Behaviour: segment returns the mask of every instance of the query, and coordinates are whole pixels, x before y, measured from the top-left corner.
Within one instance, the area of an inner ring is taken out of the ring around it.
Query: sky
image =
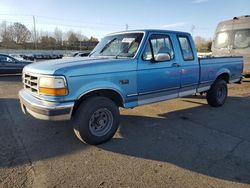
[[[129,30],[140,29],[160,29],[184,31],[192,33],[195,36],[200,36],[208,39],[212,38],[217,25],[221,21],[231,19],[236,16],[245,15],[250,15],[250,0],[73,0],[69,1],[63,0],[1,0],[0,5],[0,22],[5,21],[10,24],[16,22],[24,23],[29,29],[33,29],[33,15],[35,18],[37,31],[46,31],[53,32],[56,27],[64,31],[72,30],[76,32],[80,32],[88,37],[93,36],[101,39],[104,35],[113,32],[126,30],[126,24]]]

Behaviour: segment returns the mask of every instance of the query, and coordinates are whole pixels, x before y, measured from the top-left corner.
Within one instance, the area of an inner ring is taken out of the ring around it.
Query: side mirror
[[[167,61],[171,60],[170,54],[168,53],[160,53],[154,56],[154,60],[158,62]]]

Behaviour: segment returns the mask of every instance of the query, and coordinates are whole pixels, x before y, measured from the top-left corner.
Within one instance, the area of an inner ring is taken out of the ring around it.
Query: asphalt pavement
[[[22,113],[17,94],[22,87],[21,76],[5,76],[0,78],[0,187],[138,187],[250,187],[250,79],[245,79],[241,85],[229,85],[229,96],[224,106],[219,108],[213,108],[208,105],[204,96],[192,96],[139,107],[127,110],[121,109],[121,122],[120,127],[114,138],[107,143],[97,146],[92,146],[81,143],[74,135],[70,121],[62,122],[52,122],[37,120]]]

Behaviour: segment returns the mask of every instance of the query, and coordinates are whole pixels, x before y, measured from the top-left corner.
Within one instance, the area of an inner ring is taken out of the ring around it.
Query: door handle
[[[174,63],[173,62],[172,67],[180,67],[180,64],[176,63]]]

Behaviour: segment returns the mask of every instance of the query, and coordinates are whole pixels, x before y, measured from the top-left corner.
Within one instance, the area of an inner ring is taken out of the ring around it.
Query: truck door
[[[195,46],[191,44],[190,38],[186,35],[178,35],[177,38],[179,43],[181,58],[180,56],[181,70],[181,86],[179,95],[180,97],[189,95],[195,93],[198,86],[199,80],[199,64],[197,56],[194,55],[194,53],[193,49],[195,49]]]
[[[143,54],[141,58],[139,58],[138,65],[137,83],[138,93],[138,104],[140,105],[155,102],[172,98],[178,97],[178,93],[180,88],[180,68],[179,63],[175,57],[175,51],[173,47],[170,35],[164,34],[151,34],[148,39],[144,48]]]

